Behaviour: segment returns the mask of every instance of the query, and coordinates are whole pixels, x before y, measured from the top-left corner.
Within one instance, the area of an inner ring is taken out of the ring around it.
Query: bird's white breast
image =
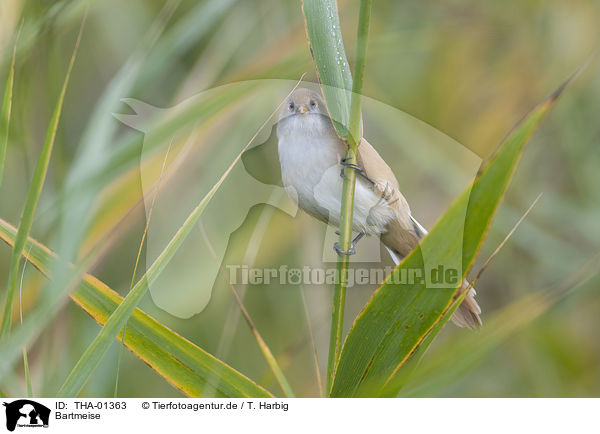
[[[343,179],[340,175],[342,168],[340,161],[343,156],[344,146],[333,130],[327,118],[317,114],[293,115],[281,121],[278,127],[279,142],[278,147],[281,166],[283,183],[289,196],[296,201],[300,207],[310,214],[335,226],[339,226]],[[379,234],[385,232],[387,223],[396,216],[387,203],[374,193],[370,184],[357,176],[353,217],[353,229],[358,232],[365,232],[369,234]]]

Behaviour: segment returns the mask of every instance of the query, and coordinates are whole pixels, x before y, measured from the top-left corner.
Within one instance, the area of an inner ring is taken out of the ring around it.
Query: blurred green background
[[[478,333],[447,326],[426,354],[422,373],[406,389],[405,395],[470,397],[593,396],[600,395],[600,301],[597,278],[592,278],[537,318],[533,305],[520,302],[529,295],[561,284],[597,255],[600,244],[600,68],[596,55],[600,38],[600,3],[592,0],[539,0],[410,2],[374,1],[364,89],[364,95],[420,119],[485,159],[517,121],[591,57],[591,61],[546,118],[528,146],[474,268],[479,268],[541,191],[544,195],[477,284],[484,326]],[[0,217],[17,225],[46,129],[56,101],[80,23],[87,7],[88,19],[67,95],[54,152],[31,235],[54,249],[61,241],[56,229],[67,210],[56,205],[74,167],[97,167],[101,176],[87,198],[93,204],[86,216],[81,253],[95,242],[107,247],[90,272],[123,295],[127,292],[146,221],[139,170],[144,136],[122,124],[111,114],[131,112],[119,98],[135,98],[157,107],[171,107],[199,92],[225,84],[260,79],[315,80],[299,1],[256,0],[168,1],[39,1],[5,0],[0,3],[0,83],[5,83],[17,29],[23,25],[17,52],[13,110],[4,178],[0,190]],[[239,286],[245,305],[299,396],[318,396],[311,332],[322,373],[326,364],[332,287]],[[157,308],[148,295],[140,308],[274,392],[280,391],[226,285],[216,285],[206,310],[190,319],[179,319]],[[294,219],[268,206],[256,206],[228,244],[227,262],[240,263],[254,229],[261,226],[265,234],[256,257],[257,267],[317,263],[324,226],[302,215]],[[70,300],[29,349],[34,395],[53,396],[100,327]],[[398,176],[402,190],[421,221],[431,227],[456,192],[442,187],[462,173],[457,167],[423,158],[418,144],[402,142],[397,153],[383,152]],[[247,137],[226,138],[227,127],[249,103],[241,96],[228,102],[202,127],[209,188],[261,123],[249,123]],[[180,396],[179,392],[135,357],[124,350],[119,376],[119,396]],[[83,391],[84,396],[113,396],[119,346],[116,342]],[[376,113],[369,114],[365,107],[365,135],[377,149],[379,141],[402,141],[399,126]],[[346,49],[351,66],[359,1],[338,1]],[[28,266],[23,283],[23,315],[34,306],[45,279]],[[346,324],[348,328],[374,288],[349,289]],[[11,395],[25,395],[22,366],[16,363],[13,377],[0,380],[0,389]],[[0,248],[0,291],[4,291],[11,249],[3,244]],[[124,142],[131,150],[126,164],[113,163]],[[112,88],[111,105],[99,105]],[[96,143],[103,143],[98,154],[89,153]],[[267,114],[276,105],[263,103]],[[429,372],[426,364],[438,361]]]

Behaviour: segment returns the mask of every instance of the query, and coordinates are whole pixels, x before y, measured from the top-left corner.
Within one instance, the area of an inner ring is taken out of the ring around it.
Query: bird
[[[357,170],[354,199],[352,229],[359,234],[353,241],[350,251],[342,251],[336,242],[334,249],[340,254],[354,254],[356,243],[365,235],[379,236],[396,264],[411,252],[428,233],[412,215],[408,202],[402,194],[397,180],[392,170],[371,144],[362,137],[357,147],[357,164],[351,164],[344,158],[348,144],[337,135],[323,99],[318,92],[305,88],[297,88],[285,100],[280,110],[277,126],[278,150],[283,185],[288,195],[304,212],[325,223],[339,228],[341,205],[344,165]],[[480,317],[481,310],[475,298],[476,292],[465,279],[460,290],[469,291],[451,318],[457,326],[475,329],[482,324]]]

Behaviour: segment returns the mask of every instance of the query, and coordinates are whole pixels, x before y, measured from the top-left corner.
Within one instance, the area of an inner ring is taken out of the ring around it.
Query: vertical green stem
[[[347,139],[348,147],[346,156],[348,163],[357,164],[357,150],[361,137],[361,97],[366,59],[366,53],[372,0],[361,0],[359,16],[355,62],[350,111],[349,134]],[[334,291],[332,318],[327,376],[327,390],[329,395],[332,386],[336,367],[339,357],[342,344],[344,311],[349,259],[348,255],[340,255],[337,265],[338,281]],[[352,233],[353,207],[356,177],[356,171],[346,167],[344,171],[345,177],[343,185],[340,224],[340,237],[339,244],[344,251],[348,251],[351,247]]]
[[[23,358],[25,377],[27,388],[27,397],[31,398],[33,397],[32,386],[29,367],[27,354],[26,347],[23,347]]]
[[[48,127],[45,140],[38,158],[21,217],[18,231],[15,241],[8,273],[8,279],[4,309],[0,332],[0,340],[4,339],[10,330],[12,318],[12,306],[22,251],[32,226],[35,213],[44,183],[53,149],[66,93],[85,25],[87,14],[83,18],[67,70],[58,101]]]
[[[6,152],[8,143],[10,122],[12,108],[13,92],[15,70],[16,54],[17,46],[20,34],[21,28],[20,28],[15,39],[10,66],[5,88],[2,107],[0,113],[0,186],[2,183]]]

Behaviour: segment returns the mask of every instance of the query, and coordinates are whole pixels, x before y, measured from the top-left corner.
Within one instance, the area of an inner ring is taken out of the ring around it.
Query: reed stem
[[[357,153],[358,145],[362,136],[361,125],[361,97],[366,60],[366,53],[372,0],[361,0],[358,25],[356,51],[352,89],[349,124],[348,129],[346,161],[352,164],[357,164]],[[327,378],[327,390],[329,395],[333,381],[342,346],[344,311],[347,283],[349,259],[349,255],[339,255],[337,266],[337,272],[338,280],[334,291]],[[345,166],[341,208],[339,245],[343,251],[347,251],[351,248],[354,194],[356,179],[356,171]]]

